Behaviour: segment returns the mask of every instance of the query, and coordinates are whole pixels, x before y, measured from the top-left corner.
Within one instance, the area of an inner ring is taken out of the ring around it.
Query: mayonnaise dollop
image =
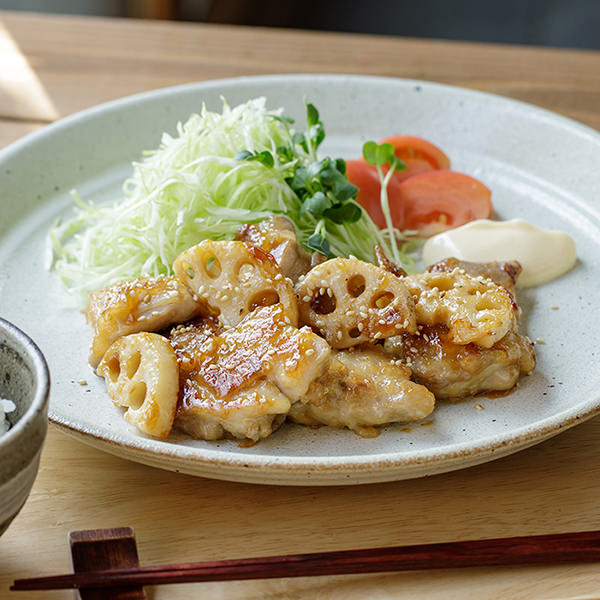
[[[507,221],[494,221],[481,219],[432,237],[425,243],[423,251],[423,264],[428,265],[449,257],[478,262],[517,260],[524,268],[518,280],[518,286],[523,288],[541,285],[562,275],[572,268],[576,261],[576,250],[573,238],[564,232],[541,229],[522,219],[515,219]]]

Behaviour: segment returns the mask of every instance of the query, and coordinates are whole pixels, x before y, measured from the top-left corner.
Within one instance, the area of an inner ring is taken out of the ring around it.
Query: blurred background
[[[504,0],[500,2],[488,0],[421,0],[417,2],[405,0],[304,0],[297,2],[277,0],[0,0],[0,9],[91,15],[224,23],[232,24],[367,33],[403,36],[581,48],[600,49],[600,0]]]

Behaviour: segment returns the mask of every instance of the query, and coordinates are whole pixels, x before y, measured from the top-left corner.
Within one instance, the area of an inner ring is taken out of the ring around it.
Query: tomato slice
[[[383,213],[381,209],[380,198],[381,187],[378,173],[375,167],[362,160],[346,160],[347,174],[348,180],[359,188],[359,192],[356,200],[367,212],[376,225],[381,228],[386,228],[387,226]],[[404,229],[402,205],[392,199],[398,194],[396,193],[401,181],[395,179],[395,173],[388,184],[388,196],[390,207],[390,211],[393,225],[400,229]]]
[[[489,218],[492,212],[491,191],[482,183],[476,179],[464,174],[448,170],[437,170],[419,174],[403,181],[393,175],[388,185],[388,195],[392,224],[399,229],[417,230],[421,236],[429,236],[464,224],[476,219]],[[375,167],[361,160],[347,161],[347,174],[350,181],[359,187],[357,201],[368,213],[376,224],[381,228],[388,227],[380,206],[380,181]]]
[[[393,146],[395,155],[403,161],[407,166],[407,170],[398,172],[395,176],[397,180],[404,180],[418,174],[435,170],[446,170],[450,169],[450,160],[446,154],[439,148],[430,142],[419,137],[406,135],[390,136],[379,143],[388,143]]]
[[[414,176],[402,182],[395,190],[392,202],[403,204],[404,228],[418,230],[420,235],[429,236],[467,223],[473,220],[489,218],[492,212],[491,193],[490,189],[478,180],[465,174],[447,170],[439,170]]]

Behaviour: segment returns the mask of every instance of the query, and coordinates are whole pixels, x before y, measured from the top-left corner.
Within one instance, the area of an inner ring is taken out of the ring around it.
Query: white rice
[[[0,398],[0,436],[8,430],[9,424],[5,417],[6,414],[15,410],[16,406],[11,400],[5,399]]]

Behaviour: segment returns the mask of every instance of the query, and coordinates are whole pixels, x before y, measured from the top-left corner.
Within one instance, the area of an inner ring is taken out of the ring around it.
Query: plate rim
[[[145,442],[149,439],[141,435],[124,440],[119,433],[116,440],[99,429],[82,425],[56,413],[50,405],[49,420],[60,429],[70,434],[89,438],[89,442],[96,446],[108,445],[125,448],[135,453],[146,454],[151,457],[192,461],[198,468],[203,465],[218,466],[276,474],[285,472],[298,475],[308,470],[336,475],[342,473],[359,474],[371,470],[387,473],[411,467],[422,468],[446,465],[448,470],[466,458],[481,458],[485,461],[513,452],[559,433],[600,414],[600,393],[595,397],[536,422],[492,436],[475,443],[469,441],[433,449],[363,455],[350,455],[307,457],[232,453],[226,450],[200,448],[173,444],[171,446],[148,448]],[[600,147],[600,132],[573,119],[536,105],[496,94],[458,86],[424,80],[354,74],[325,73],[307,74],[286,73],[213,79],[154,89],[98,104],[57,120],[19,139],[0,150],[0,163],[62,130],[76,127],[81,123],[138,104],[196,91],[200,94],[204,91],[216,88],[225,88],[222,95],[226,95],[227,88],[242,84],[278,83],[292,80],[314,84],[328,79],[343,82],[367,82],[398,85],[408,88],[419,86],[442,93],[454,94],[481,100],[490,100],[520,110],[552,124],[588,138]]]
[[[485,97],[526,110],[532,110],[540,116],[555,122],[560,121],[571,128],[578,129],[580,133],[600,140],[600,131],[569,117],[534,104],[493,93],[460,86],[424,80],[386,76],[375,76],[359,74],[319,73],[282,73],[278,74],[252,75],[205,80],[157,88],[125,96],[88,107],[44,125],[41,129],[27,134],[0,149],[0,161],[5,160],[8,155],[22,151],[31,143],[51,135],[58,130],[72,126],[97,114],[108,112],[143,101],[150,101],[157,97],[200,89],[207,87],[228,86],[246,82],[269,82],[288,79],[313,81],[321,79],[330,79],[356,81],[360,80],[414,86],[421,86],[440,91],[444,90],[450,93],[459,93],[477,97]]]

